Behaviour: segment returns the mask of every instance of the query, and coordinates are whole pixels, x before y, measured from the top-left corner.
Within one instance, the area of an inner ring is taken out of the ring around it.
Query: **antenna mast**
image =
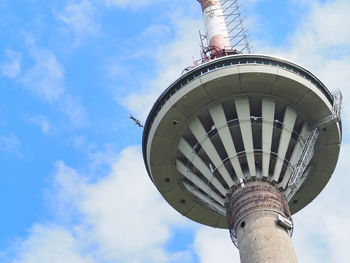
[[[243,21],[240,12],[240,8],[238,4],[238,0],[196,0],[201,4],[207,35],[208,46],[203,49],[204,58],[208,60],[228,55],[239,54],[244,52],[251,53],[251,49],[247,38],[246,31],[243,26]]]

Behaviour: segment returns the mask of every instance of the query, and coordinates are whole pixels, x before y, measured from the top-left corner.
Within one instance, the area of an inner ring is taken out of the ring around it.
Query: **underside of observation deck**
[[[332,115],[334,99],[325,86],[312,74],[299,66],[287,61],[267,56],[251,55],[237,55],[226,57],[206,63],[184,75],[169,87],[156,102],[146,123],[143,140],[143,151],[146,167],[152,180],[166,200],[177,210],[184,215],[198,222],[216,227],[227,228],[225,198],[230,189],[243,187],[245,183],[252,181],[267,181],[281,191],[288,200],[291,212],[295,213],[312,201],[326,185],[336,165],[341,139],[341,122],[330,122],[317,127],[320,121]],[[304,166],[297,175],[296,168],[300,166],[300,158],[305,152],[306,147],[314,139],[313,144],[304,160]],[[315,128],[318,132],[315,138]]]

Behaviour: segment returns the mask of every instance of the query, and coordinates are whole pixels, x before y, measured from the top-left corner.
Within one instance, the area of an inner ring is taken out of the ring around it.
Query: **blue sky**
[[[161,198],[146,175],[140,150],[142,129],[134,126],[128,118],[130,112],[143,121],[157,96],[199,55],[198,30],[203,28],[200,8],[195,0],[144,0],[135,2],[122,0],[34,0],[22,1],[0,0],[0,159],[0,206],[2,210],[0,222],[0,261],[7,263],[81,263],[107,263],[188,262],[192,263],[239,262],[238,252],[233,246],[226,231],[215,230],[195,224],[177,214]],[[350,37],[349,24],[350,2],[343,0],[326,1],[266,0],[248,0],[242,7],[253,50],[257,53],[268,53],[290,59],[310,69],[332,90],[341,89],[344,96],[343,118],[344,128],[344,142],[339,164],[333,178],[322,194],[308,208],[295,215],[296,230],[293,239],[300,262],[349,262],[346,237],[350,235],[349,227],[350,213],[345,205],[350,198],[345,195],[350,181],[346,174],[350,167],[347,161],[350,151],[349,121],[350,111],[347,101],[350,95]]]

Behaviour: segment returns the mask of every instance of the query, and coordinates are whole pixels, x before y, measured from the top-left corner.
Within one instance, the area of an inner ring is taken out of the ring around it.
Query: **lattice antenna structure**
[[[221,3],[226,24],[227,30],[229,35],[229,39],[232,45],[232,48],[237,50],[240,53],[246,53],[251,54],[252,52],[248,39],[247,32],[243,24],[243,21],[238,0],[221,0]]]
[[[313,201],[327,184],[332,175],[337,163],[342,139],[341,110],[342,96],[340,92],[331,93],[323,83],[308,70],[292,62],[267,55],[241,54],[250,50],[241,21],[237,0],[200,0],[208,34],[200,36],[203,43],[208,40],[209,46],[200,64],[190,69],[167,88],[156,101],[144,125],[143,142],[143,155],[146,168],[152,181],[166,201],[181,214],[199,223],[217,228],[228,229],[234,244],[239,248],[241,263],[282,262],[297,263],[297,259],[291,240],[294,226],[292,216]],[[225,12],[229,14],[233,22],[228,22]],[[231,45],[230,39],[235,40],[236,46]],[[242,43],[242,49],[234,51]],[[228,35],[236,31],[233,38]]]
[[[213,57],[228,55],[223,51],[225,50],[228,54],[237,53],[241,54],[244,53],[251,54],[251,48],[248,40],[247,33],[244,27],[239,5],[237,0],[196,0],[201,4],[206,28],[207,44],[206,49],[203,49],[204,53],[211,51]]]

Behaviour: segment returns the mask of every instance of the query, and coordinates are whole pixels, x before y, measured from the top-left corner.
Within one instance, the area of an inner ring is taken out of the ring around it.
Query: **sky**
[[[135,0],[30,0],[24,1],[0,0],[0,116],[0,263],[173,263],[177,262],[190,263],[239,262],[238,250],[232,244],[227,231],[201,226],[180,215],[165,202],[150,181],[143,163],[141,151],[142,128],[137,127],[128,118],[130,112],[143,122],[158,95],[200,56],[198,30],[203,28],[201,10],[196,0]],[[279,56],[300,64],[315,74],[333,91],[340,89],[343,93],[343,141],[339,162],[333,177],[322,193],[306,208],[294,216],[295,228],[293,242],[300,262],[317,263],[330,262],[347,263],[350,255],[348,243],[350,217],[348,188],[350,184],[348,173],[350,166],[350,102],[350,0],[246,0],[241,2],[245,23],[254,52]]]

